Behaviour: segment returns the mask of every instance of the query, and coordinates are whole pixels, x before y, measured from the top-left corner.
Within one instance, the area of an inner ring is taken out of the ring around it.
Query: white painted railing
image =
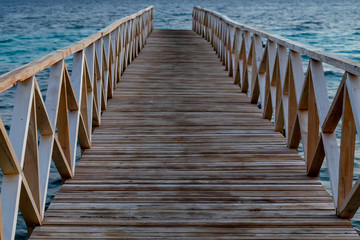
[[[322,163],[326,156],[333,198],[338,217],[351,218],[359,208],[360,202],[360,177],[353,185],[353,173],[356,131],[360,132],[360,63],[319,51],[290,40],[253,28],[242,25],[216,12],[196,7],[193,11],[193,30],[209,41],[215,49],[229,73],[234,79],[235,84],[239,84],[241,91],[247,93],[252,103],[260,101],[264,119],[274,119],[274,128],[286,136],[288,147],[297,148],[302,140],[308,176],[318,176]],[[330,106],[323,68],[323,62],[344,71],[343,77],[333,101]],[[339,124],[341,117],[341,144],[339,148],[334,131]],[[307,56],[309,60],[305,75],[301,56]]]
[[[19,208],[22,214],[30,232],[34,226],[41,224],[44,215],[51,160],[53,160],[60,174],[63,179],[70,178],[74,175],[77,143],[84,149],[91,147],[91,135],[94,127],[99,126],[101,122],[101,112],[106,109],[108,99],[112,97],[113,91],[123,72],[143,47],[148,36],[153,28],[153,7],[149,7],[131,16],[121,19],[99,32],[90,36],[71,46],[61,49],[11,72],[0,76],[0,93],[17,84],[16,94],[9,137],[0,119],[0,167],[4,175],[1,190],[0,239],[14,240],[18,212]],[[45,102],[42,97],[35,75],[47,68],[51,68]],[[70,76],[64,59],[72,54],[72,72]]]

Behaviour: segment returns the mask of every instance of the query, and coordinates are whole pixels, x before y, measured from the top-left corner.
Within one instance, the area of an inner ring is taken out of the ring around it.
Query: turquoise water
[[[154,5],[154,28],[191,29],[191,17],[193,5],[197,5],[220,12],[241,23],[268,31],[356,61],[360,61],[360,16],[357,11],[360,7],[360,1],[354,0],[337,1],[333,0],[308,0],[300,1],[278,0],[263,0],[197,1],[185,0],[174,3],[166,0],[150,1],[141,0],[137,1],[107,0],[98,1],[92,0],[63,1],[21,0],[0,0],[0,74],[7,72],[62,47],[69,45],[99,30],[120,18],[131,14],[150,5]],[[14,88],[0,94],[0,115],[8,130],[11,118]],[[325,71],[330,99],[335,95],[337,87],[341,79],[343,72],[325,65]],[[53,167],[49,189],[50,195],[54,194],[60,185],[61,180]],[[24,225],[20,219],[17,239],[27,239]],[[323,167],[320,177],[326,187],[329,187],[327,171]],[[46,77],[40,75],[38,79],[43,94],[46,90]],[[353,224],[360,227],[360,219],[355,216]],[[357,158],[356,165],[356,177],[358,174],[359,162]]]

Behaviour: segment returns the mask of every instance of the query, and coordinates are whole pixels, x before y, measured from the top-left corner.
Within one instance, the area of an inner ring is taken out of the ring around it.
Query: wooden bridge
[[[4,174],[1,195],[1,239],[14,239],[18,208],[22,213],[32,239],[360,239],[349,221],[360,205],[359,179],[353,184],[355,139],[360,119],[360,72],[358,63],[314,50],[289,40],[238,24],[217,13],[195,7],[193,14],[193,30],[153,30],[153,13],[151,7],[116,22],[99,33],[0,77],[0,87],[3,92],[17,82],[17,91],[9,137],[2,123],[0,125],[0,167]],[[329,64],[345,72],[333,102],[329,103],[322,64]],[[65,182],[45,212],[45,207],[51,159]],[[332,190],[331,196],[317,179],[324,156],[327,160]],[[50,69],[48,88],[44,102],[34,74]],[[82,157],[74,170],[78,143],[82,148]],[[342,129],[339,147],[334,131],[337,126]],[[296,151],[301,140],[304,151],[304,159]],[[309,59],[305,74],[302,58],[305,54]]]

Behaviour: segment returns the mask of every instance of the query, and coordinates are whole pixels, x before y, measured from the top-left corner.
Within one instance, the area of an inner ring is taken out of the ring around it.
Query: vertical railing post
[[[356,132],[360,132],[360,71],[356,70],[355,76],[348,72],[358,68],[360,64],[304,47],[293,42],[252,28],[240,25],[217,13],[196,7],[193,11],[193,30],[211,43],[228,73],[233,76],[234,83],[239,85],[242,92],[248,95],[252,103],[257,103],[260,95],[261,108],[264,118],[274,121],[275,129],[285,135],[288,148],[298,148],[301,141],[307,168],[307,174],[314,177],[318,176],[322,163],[326,156],[334,204],[340,217],[351,218],[360,206],[360,177],[353,185],[354,156]],[[323,68],[323,61],[346,71],[331,106],[328,97]],[[342,118],[340,148],[334,131]],[[306,77],[304,76],[302,55],[309,56],[309,61]],[[263,46],[262,38],[266,38],[265,50]]]
[[[17,87],[9,137],[0,119],[0,168],[4,175],[2,180],[0,200],[0,239],[12,240],[15,236],[18,212],[20,210],[27,226],[30,235],[35,225],[40,225],[44,215],[50,173],[51,159],[53,160],[60,175],[63,179],[72,177],[75,170],[77,143],[81,146],[82,150],[91,146],[91,136],[94,126],[100,125],[101,113],[106,107],[107,98],[112,96],[112,91],[115,87],[125,66],[129,63],[138,55],[151,31],[153,22],[152,8],[148,8],[130,18],[121,20],[117,26],[108,28],[85,39],[73,45],[57,51],[14,72],[8,73],[14,75],[15,79],[20,78]],[[45,103],[34,75],[49,67],[50,71]],[[64,58],[73,54],[72,76],[69,75]],[[5,76],[6,81],[13,81],[11,77]]]
[[[15,101],[13,112],[13,116],[11,125],[16,127],[11,127],[9,137],[11,142],[14,143],[13,148],[19,163],[20,168],[22,169],[24,165],[27,137],[28,137],[30,117],[34,94],[35,83],[34,76],[18,84],[16,92]],[[1,193],[2,213],[3,219],[7,220],[3,222],[4,232],[4,239],[14,239],[16,227],[20,198],[20,192],[23,179],[22,174],[18,173],[13,175],[4,175],[3,177]]]

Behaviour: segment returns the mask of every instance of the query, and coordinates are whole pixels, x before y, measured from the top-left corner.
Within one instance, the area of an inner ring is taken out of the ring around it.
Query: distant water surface
[[[107,0],[98,1],[94,0],[47,0],[0,0],[0,75],[45,55],[53,51],[71,44],[105,27],[116,20],[136,12],[150,5],[154,5],[154,22],[155,28],[171,29],[191,29],[192,17],[192,8],[196,5],[217,11],[241,23],[271,32],[288,38],[356,61],[360,61],[360,1],[356,0],[339,1],[335,0],[257,0],[241,0],[217,1],[213,0],[199,1],[184,0],[175,2],[162,0],[151,1]],[[11,120],[11,114],[15,89],[11,89],[0,94],[0,115],[8,130]],[[334,96],[342,76],[343,72],[325,65],[324,67],[330,99]],[[53,167],[49,190],[51,195],[55,194],[61,182],[55,169]],[[23,222],[19,219],[19,224],[22,228],[18,230],[17,239],[26,239],[26,231]],[[323,167],[320,178],[329,190],[329,184],[327,170]],[[46,78],[39,75],[38,79],[42,93],[46,92]],[[359,156],[357,152],[355,177],[359,176]],[[360,218],[356,216],[352,221],[355,226],[360,227]]]

